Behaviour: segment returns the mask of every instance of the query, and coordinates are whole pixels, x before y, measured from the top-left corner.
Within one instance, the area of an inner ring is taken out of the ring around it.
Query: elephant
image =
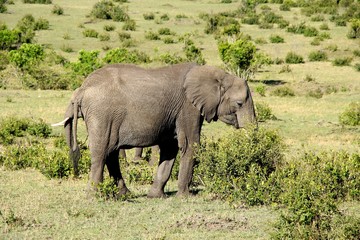
[[[159,152],[159,147],[156,145],[151,147],[151,157],[149,160],[149,165],[154,165],[155,163],[158,159],[157,159]],[[134,156],[132,160],[135,162],[136,162],[143,159],[142,155],[143,153],[143,148],[141,147],[136,147]],[[126,159],[127,159],[127,155],[125,149],[120,149],[120,154],[119,154],[121,158]]]
[[[202,125],[204,120],[208,122],[220,120],[237,128],[243,128],[248,124],[256,124],[256,119],[253,101],[247,81],[234,75],[230,74],[218,67],[193,63],[182,63],[156,68],[145,68],[130,64],[112,64],[104,66],[90,74],[79,88],[75,90],[66,111],[64,120],[60,123],[64,126],[67,143],[70,148],[70,157],[73,162],[75,174],[77,170],[77,165],[80,155],[77,139],[77,126],[78,118],[83,118],[88,133],[91,162],[89,188],[96,190],[96,186],[103,181],[103,173],[106,164],[110,176],[114,179],[119,191],[119,195],[127,194],[129,191],[122,176],[118,160],[120,149],[125,149],[158,145],[160,150],[160,156],[156,174],[147,196],[151,198],[161,198],[166,197],[164,188],[170,176],[176,155],[180,150],[180,157],[177,196],[188,196],[193,173],[195,144],[199,144]]]

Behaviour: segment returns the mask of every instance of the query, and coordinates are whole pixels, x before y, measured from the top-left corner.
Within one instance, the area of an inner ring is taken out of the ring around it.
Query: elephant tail
[[[76,101],[69,104],[68,109],[66,113],[66,116],[64,126],[66,138],[67,143],[69,147],[69,156],[73,164],[74,171],[74,175],[77,176],[79,175],[78,162],[79,164],[80,154],[80,150],[79,146],[77,142],[77,126],[78,118],[79,106],[77,102]]]

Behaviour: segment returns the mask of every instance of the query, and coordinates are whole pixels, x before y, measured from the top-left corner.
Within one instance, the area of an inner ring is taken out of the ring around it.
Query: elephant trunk
[[[256,125],[257,127],[257,123],[255,110],[254,105],[251,94],[250,90],[248,88],[248,96],[246,101],[240,110],[236,113],[237,119],[238,124],[239,128],[243,128],[249,125],[249,124]]]
[[[68,119],[65,123],[64,126],[66,138],[67,143],[69,147],[69,156],[73,164],[74,171],[74,175],[77,176],[79,175],[78,164],[80,157],[80,149],[77,142],[77,130],[78,106],[75,102],[74,104],[70,103],[65,117]]]

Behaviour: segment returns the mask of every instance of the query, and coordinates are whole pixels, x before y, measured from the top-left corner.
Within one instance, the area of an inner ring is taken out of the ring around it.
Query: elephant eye
[[[240,107],[242,107],[243,103],[242,101],[236,101],[236,104]]]

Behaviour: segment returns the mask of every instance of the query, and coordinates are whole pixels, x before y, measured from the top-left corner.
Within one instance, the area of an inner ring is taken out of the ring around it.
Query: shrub
[[[149,31],[145,33],[145,38],[149,40],[160,40],[159,34],[151,31]]]
[[[185,59],[180,56],[176,55],[178,54],[163,53],[165,54],[161,54],[158,59],[160,62],[170,65],[179,63],[187,61]]]
[[[127,178],[130,183],[145,184],[152,184],[155,171],[155,167],[154,166],[150,166],[147,161],[142,161],[136,164],[131,164],[127,166],[126,171]]]
[[[114,31],[116,29],[115,25],[111,24],[107,24],[109,25],[104,25],[103,29],[106,31],[111,32],[109,31]]]
[[[31,43],[35,35],[34,28],[35,23],[35,19],[31,14],[27,14],[21,19],[17,22],[16,29],[18,29],[20,32],[20,42],[23,43]]]
[[[275,96],[284,97],[290,97],[295,96],[295,92],[290,88],[286,86],[281,86],[283,87],[278,87],[274,90],[271,93],[271,95]]]
[[[162,35],[174,35],[174,32],[173,34],[169,28],[160,28],[158,31],[159,34]]]
[[[360,38],[360,19],[353,19],[349,22],[351,23],[349,32],[348,32],[347,36],[348,38],[353,39]]]
[[[34,28],[34,30],[45,30],[49,29],[50,25],[48,20],[41,18],[39,18],[39,19],[35,21]]]
[[[73,72],[77,74],[85,77],[94,71],[102,66],[98,57],[99,53],[99,51],[90,51],[80,50],[79,53],[78,61],[70,64],[69,63],[69,67],[73,70]]]
[[[97,38],[99,34],[96,30],[92,29],[85,29],[82,33],[84,37],[95,38]]]
[[[342,215],[338,208],[339,203],[348,197],[357,199],[359,192],[358,188],[360,183],[358,179],[360,163],[360,156],[357,154],[351,154],[341,151],[339,152],[325,152],[317,154],[306,152],[300,159],[295,159],[278,169],[278,173],[277,179],[281,179],[280,187],[284,190],[280,196],[280,200],[286,207],[276,225],[277,231],[274,235],[274,239],[321,239],[326,236],[345,235],[350,238],[360,231],[360,226],[351,225],[351,231],[341,230],[344,232],[339,233],[339,225],[334,219],[347,220],[346,216]]]
[[[42,46],[37,44],[29,44],[23,43],[18,50],[14,50],[10,51],[9,58],[10,56],[10,61],[15,64],[19,68],[24,70],[29,69],[40,62],[40,61],[44,59],[44,50]]]
[[[110,39],[110,35],[111,34],[105,33],[99,35],[99,40],[102,41],[109,41]]]
[[[160,16],[160,19],[164,21],[166,21],[170,20],[170,16],[169,18],[168,14],[164,14]]]
[[[96,18],[103,19],[111,19],[115,21],[122,22],[129,20],[129,16],[126,12],[125,9],[120,7],[121,6],[115,5],[112,1],[104,0],[95,4],[90,14],[91,15]]]
[[[317,88],[317,89],[309,91],[307,95],[310,97],[316,98],[318,99],[322,98],[324,94],[322,90],[319,88]]]
[[[108,64],[119,63],[148,63],[151,61],[149,57],[145,53],[137,51],[138,50],[128,50],[125,48],[116,48],[116,49],[109,50],[106,55],[103,59],[104,62]]]
[[[245,71],[250,68],[251,64],[255,57],[256,49],[255,45],[251,42],[243,39],[239,39],[232,43],[230,42],[220,42],[218,45],[219,54],[221,59],[230,70],[234,72]]]
[[[290,4],[281,4],[279,8],[281,11],[290,11],[291,9],[292,8],[288,5]]]
[[[288,52],[287,56],[286,54],[285,62],[289,64],[297,64],[304,63],[303,57],[293,52]]]
[[[58,15],[63,15],[64,13],[64,12],[63,8],[56,4],[55,4],[52,9],[52,13]]]
[[[330,30],[330,29],[327,23],[324,23],[320,25],[319,29],[322,30]]]
[[[0,30],[0,50],[9,50],[14,47],[17,43],[19,43],[20,38],[19,33],[18,31],[14,30],[2,29],[4,30]]]
[[[163,40],[164,43],[167,44],[171,44],[175,43],[175,40],[171,37],[165,37]]]
[[[134,20],[130,19],[126,20],[122,28],[123,30],[130,31],[135,31],[136,29],[136,22]]]
[[[338,58],[334,59],[332,63],[333,63],[334,66],[349,66],[352,60],[352,58],[348,57],[344,57],[342,58]]]
[[[155,18],[155,14],[153,13],[144,13],[143,16],[145,20],[154,20]]]
[[[205,190],[219,198],[234,202],[244,202],[249,205],[254,205],[267,203],[271,202],[271,197],[277,191],[273,191],[274,186],[270,182],[271,175],[283,158],[284,145],[282,140],[276,132],[262,128],[257,129],[253,128],[246,131],[237,131],[232,133],[228,136],[217,140],[207,138],[203,139],[201,144],[198,148],[196,157],[199,161],[194,173],[194,181],[198,181],[205,186]]]
[[[202,54],[201,50],[197,47],[195,45],[193,41],[189,39],[187,39],[184,44],[184,48],[185,55],[188,61],[191,62],[195,62],[201,65],[204,65],[206,62],[202,55]]]
[[[344,125],[355,126],[360,125],[360,102],[352,102],[345,110],[339,117],[339,120],[342,125]]]
[[[118,35],[120,41],[125,41],[123,40],[131,39],[131,35],[129,33],[123,32],[119,32]]]
[[[326,52],[319,50],[320,51],[316,51],[310,52],[309,57],[308,55],[309,61],[325,61],[327,60],[327,56]]]
[[[360,63],[356,63],[355,65],[354,63],[354,69],[355,67],[356,71],[360,72]]]
[[[270,38],[270,42],[273,43],[283,43],[285,42],[283,37],[282,37],[278,35],[271,35]]]
[[[51,4],[52,2],[52,0],[23,0],[23,3],[38,4]]]
[[[268,120],[276,120],[277,118],[273,115],[272,111],[268,105],[264,103],[258,103],[258,101],[255,105],[256,113],[257,120],[260,122],[264,122]]]
[[[258,94],[264,97],[266,92],[266,86],[263,84],[259,85],[255,87],[255,92],[260,93]]]

